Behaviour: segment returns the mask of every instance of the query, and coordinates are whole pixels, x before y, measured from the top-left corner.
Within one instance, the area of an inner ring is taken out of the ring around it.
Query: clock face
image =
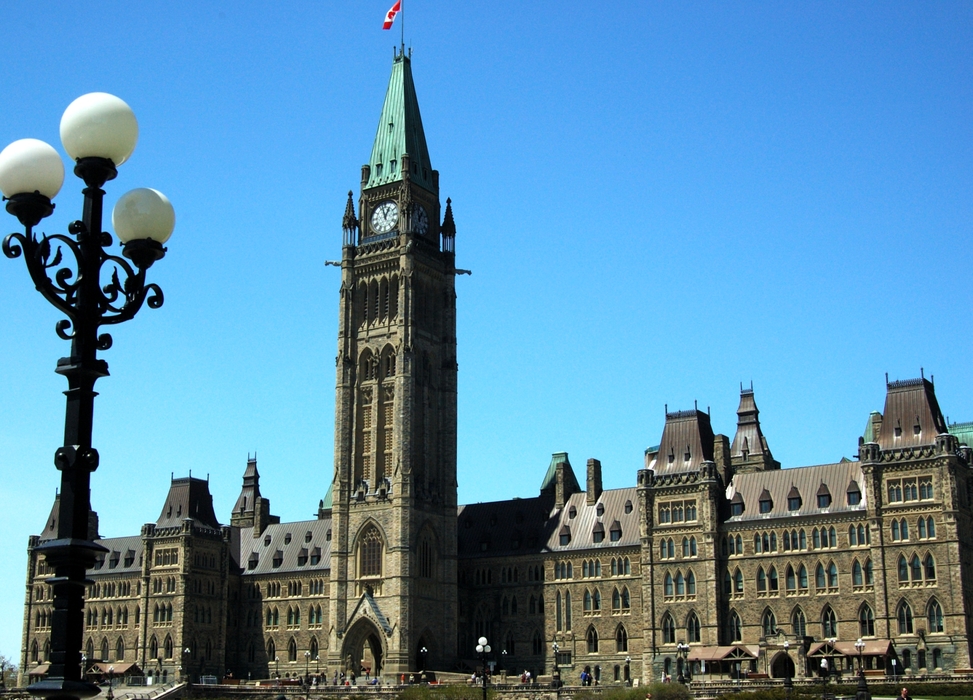
[[[420,235],[425,235],[428,231],[429,225],[427,213],[421,205],[417,205],[415,211],[413,219],[413,230]]]
[[[398,208],[395,202],[391,201],[386,201],[379,204],[374,211],[371,218],[371,226],[374,231],[379,234],[386,233],[392,230],[398,222]]]

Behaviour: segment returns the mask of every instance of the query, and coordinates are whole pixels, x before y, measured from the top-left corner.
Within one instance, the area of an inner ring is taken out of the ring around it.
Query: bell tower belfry
[[[332,516],[333,530],[330,594],[329,666],[358,670],[361,660],[370,661],[372,673],[396,674],[441,666],[456,658],[457,618],[457,492],[456,469],[457,382],[454,249],[455,229],[449,199],[441,215],[438,172],[431,168],[408,56],[401,50],[396,55],[369,162],[362,169],[357,217],[350,192],[343,221],[336,394],[335,455]]]

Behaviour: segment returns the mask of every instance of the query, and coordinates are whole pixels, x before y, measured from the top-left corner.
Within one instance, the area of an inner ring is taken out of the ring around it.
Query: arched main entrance
[[[795,666],[790,656],[786,653],[780,651],[773,659],[771,665],[771,676],[774,678],[794,678],[795,674]]]
[[[353,626],[345,636],[345,640],[342,647],[342,668],[349,678],[367,674],[372,677],[377,677],[381,674],[384,663],[384,651],[381,634],[375,625],[368,620],[360,619]]]

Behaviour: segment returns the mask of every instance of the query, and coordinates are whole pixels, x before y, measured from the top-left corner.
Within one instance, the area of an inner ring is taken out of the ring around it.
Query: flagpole
[[[401,50],[404,55],[404,0],[400,0],[400,14],[402,15],[400,23],[401,37]]]

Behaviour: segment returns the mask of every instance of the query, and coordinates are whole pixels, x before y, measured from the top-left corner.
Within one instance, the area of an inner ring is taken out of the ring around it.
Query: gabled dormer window
[[[559,535],[559,543],[561,546],[565,546],[569,544],[571,540],[570,528],[566,525],[561,528]]]
[[[759,498],[759,512],[763,514],[770,513],[773,508],[773,501],[768,490],[764,489]]]
[[[272,540],[271,536],[269,534],[265,536],[264,541],[264,546],[266,547],[270,545]]]
[[[622,533],[620,524],[617,520],[612,523],[610,530],[610,541],[615,542],[620,541]]]
[[[741,516],[744,512],[745,508],[743,498],[738,491],[730,501],[730,512],[731,516]]]
[[[274,568],[281,568],[283,561],[283,552],[280,550],[276,550],[273,557],[272,564]]]
[[[817,508],[826,508],[830,507],[832,500],[830,492],[826,484],[822,483],[817,493]]]
[[[604,513],[605,509],[603,504],[599,503],[596,508],[596,513],[598,517],[600,517],[604,515]]]
[[[847,501],[848,505],[858,505],[861,501],[861,492],[857,482],[853,480],[848,487],[847,494]]]
[[[802,499],[800,494],[796,487],[793,485],[787,497],[787,505],[788,511],[796,511],[800,509],[802,505]]]
[[[248,570],[252,570],[256,569],[259,562],[259,556],[257,552],[253,552],[250,556],[248,562]]]
[[[595,526],[594,526],[592,535],[594,543],[601,543],[604,539],[605,534],[605,530],[604,525],[600,522],[596,522]]]

